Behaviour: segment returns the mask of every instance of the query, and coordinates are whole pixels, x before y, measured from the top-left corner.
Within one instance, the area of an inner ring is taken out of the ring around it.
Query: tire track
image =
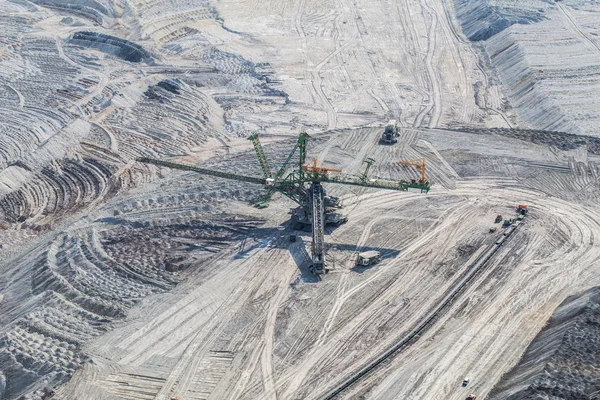
[[[389,358],[405,347],[412,341],[423,334],[444,309],[460,294],[480,271],[485,267],[487,262],[495,253],[499,249],[499,245],[493,244],[490,248],[473,266],[466,275],[460,277],[452,286],[441,300],[430,309],[420,321],[398,341],[388,348],[385,352],[363,367],[355,374],[327,392],[324,396],[319,396],[326,400],[330,400],[335,398],[344,391],[349,388],[375,369]]]
[[[261,362],[263,380],[266,393],[270,393],[270,398],[276,400],[277,398],[275,388],[275,383],[273,377],[273,345],[276,323],[277,312],[285,298],[289,293],[289,288],[287,284],[296,272],[295,270],[289,269],[288,274],[282,275],[278,290],[274,300],[270,305],[265,326],[264,337],[265,344],[262,351]]]
[[[396,296],[389,287],[380,296],[357,316],[340,330],[327,342],[318,347],[312,348],[302,364],[287,371],[276,384],[276,388],[289,383],[282,397],[284,399],[293,398],[296,392],[301,386],[305,378],[324,357],[330,356],[333,346],[340,351],[344,348],[337,344],[346,333],[357,334],[361,331],[360,327],[366,324],[363,316],[370,318],[376,318],[378,308],[389,300],[390,296]],[[410,254],[419,249],[430,240],[435,233],[439,234],[453,224],[449,221],[445,221],[434,228],[435,224],[423,235],[402,252],[402,256],[388,263],[367,279],[344,293],[341,301],[345,301],[381,275],[402,261]],[[372,206],[364,208],[369,209],[362,214],[372,213],[373,205],[379,203],[384,205],[388,201],[378,198],[367,205]],[[464,209],[469,205],[464,203],[455,211],[464,210],[462,215],[466,215],[469,211]],[[345,339],[346,345],[352,341]],[[365,239],[369,234],[365,233]],[[441,215],[437,221],[442,219]],[[447,211],[446,213],[454,214]]]
[[[569,11],[567,11],[565,7],[558,1],[554,2],[569,22],[574,31],[579,35],[586,41],[592,45],[600,53],[600,46],[587,36],[579,27],[571,15]]]
[[[431,118],[428,124],[429,128],[435,127],[439,124],[439,120],[441,116],[442,108],[441,92],[438,78],[433,67],[433,58],[435,54],[437,39],[437,31],[436,31],[438,20],[437,12],[424,3],[421,4],[422,9],[427,11],[432,19],[428,30],[427,41],[427,46],[425,64],[431,92],[433,92],[433,99],[430,98],[429,105],[419,114],[415,120],[415,127],[420,127],[426,115],[431,114]]]
[[[210,319],[206,324],[201,326],[190,343],[186,347],[176,366],[172,369],[163,386],[155,397],[156,400],[168,399],[173,393],[176,387],[178,393],[185,394],[188,390],[199,365],[203,358],[203,354],[206,353],[218,338],[218,335],[213,333],[221,331],[228,320],[217,318],[220,312],[233,313],[245,304],[252,294],[256,292],[264,282],[269,273],[268,269],[262,268],[263,264],[272,262],[276,265],[274,258],[278,255],[276,251],[272,251],[270,255],[268,252],[262,261],[254,262],[254,268],[249,269],[245,274],[246,277],[251,277],[250,284],[239,290],[235,290],[229,294],[225,300],[212,315]],[[206,340],[207,336],[212,339]],[[273,240],[274,236],[269,239]],[[209,332],[212,332],[209,337]]]

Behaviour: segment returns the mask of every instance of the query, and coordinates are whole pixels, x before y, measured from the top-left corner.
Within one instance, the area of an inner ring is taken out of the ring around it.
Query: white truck
[[[380,261],[381,256],[379,251],[371,250],[373,251],[368,251],[360,253],[357,256],[356,265],[359,266],[367,266],[375,264]]]

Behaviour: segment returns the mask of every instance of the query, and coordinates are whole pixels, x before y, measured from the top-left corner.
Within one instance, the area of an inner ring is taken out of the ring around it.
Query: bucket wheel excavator
[[[274,175],[262,147],[258,134],[251,135],[248,139],[252,142],[263,173],[262,177],[251,176],[199,167],[187,164],[144,157],[136,158],[138,162],[180,170],[197,172],[204,175],[256,184],[266,189],[266,196],[254,205],[265,208],[272,197],[277,191],[299,205],[292,213],[292,220],[297,225],[303,225],[312,228],[312,244],[311,249],[312,265],[311,270],[316,274],[322,274],[326,272],[324,231],[327,224],[339,224],[346,221],[347,217],[333,211],[341,206],[339,198],[327,196],[321,183],[329,183],[390,190],[407,191],[411,188],[427,193],[430,189],[430,183],[425,178],[425,159],[397,162],[399,164],[416,166],[423,175],[419,181],[373,179],[368,177],[369,170],[376,160],[369,158],[364,160],[366,167],[361,176],[344,175],[341,170],[320,166],[315,158],[311,164],[306,164],[306,152],[309,135],[303,132],[299,136],[295,146]],[[296,167],[287,172],[297,151],[299,153]]]

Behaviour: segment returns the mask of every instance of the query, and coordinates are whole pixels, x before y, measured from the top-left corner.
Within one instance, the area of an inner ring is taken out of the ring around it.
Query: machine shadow
[[[311,263],[311,258],[307,250],[304,241],[301,237],[297,237],[295,242],[289,243],[288,249],[297,267],[300,272],[300,276],[291,285],[293,286],[297,283],[315,283],[320,281],[320,277],[317,275],[311,272],[310,267]]]

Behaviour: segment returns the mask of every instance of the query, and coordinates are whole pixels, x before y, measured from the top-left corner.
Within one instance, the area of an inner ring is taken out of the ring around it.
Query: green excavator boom
[[[297,145],[299,149],[299,159],[298,172],[303,178],[304,174],[303,167],[306,162],[306,151],[308,138],[310,137],[307,133],[303,132],[301,132],[298,140]]]
[[[363,161],[366,165],[365,169],[364,171],[360,178],[361,182],[367,182],[368,174],[369,171],[371,167],[375,162],[376,161],[372,158],[367,158]]]
[[[266,180],[267,179],[241,175],[237,173],[230,173],[204,168],[200,168],[192,165],[172,162],[144,157],[138,157],[135,161],[174,169],[196,172],[205,175],[228,179],[264,185],[266,184]]]
[[[272,174],[264,153],[264,152],[257,133],[255,133],[248,137],[248,140],[252,141],[255,151],[264,174],[265,178],[271,178]]]
[[[258,133],[255,133],[247,137],[249,141],[250,140],[254,146],[254,150],[258,158],[258,162],[259,162],[265,176],[265,178],[271,178],[271,169],[267,161],[267,157],[265,157],[265,153],[262,148],[262,143],[261,145],[260,140],[258,137]]]

